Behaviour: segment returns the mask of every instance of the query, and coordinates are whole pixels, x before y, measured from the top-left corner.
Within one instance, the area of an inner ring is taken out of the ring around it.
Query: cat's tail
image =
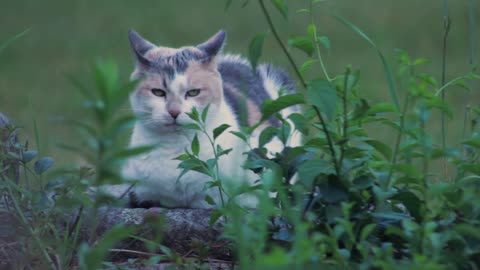
[[[270,97],[272,99],[276,99],[283,95],[296,93],[296,84],[290,77],[286,71],[280,68],[274,66],[270,64],[262,64],[257,67],[256,71],[263,83],[264,88]],[[301,145],[301,135],[299,131],[293,128],[294,126],[293,122],[288,117],[293,113],[300,113],[300,106],[291,106],[281,111],[280,115],[291,125],[292,129],[289,140],[286,145],[293,147]]]

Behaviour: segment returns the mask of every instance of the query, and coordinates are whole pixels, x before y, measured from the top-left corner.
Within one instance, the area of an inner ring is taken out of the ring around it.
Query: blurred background
[[[137,1],[115,0],[43,0],[2,0],[0,12],[0,43],[26,29],[31,29],[28,33],[0,53],[0,111],[10,116],[15,123],[23,128],[23,136],[30,141],[30,145],[35,148],[33,120],[37,121],[42,154],[52,155],[61,163],[67,162],[69,154],[57,146],[59,142],[74,143],[78,136],[71,127],[62,122],[65,116],[83,118],[79,110],[80,96],[67,77],[74,76],[82,80],[89,79],[89,66],[98,59],[112,59],[118,62],[122,78],[127,81],[134,64],[127,37],[127,30],[132,27],[154,43],[174,47],[200,43],[220,29],[225,29],[228,35],[225,51],[246,54],[250,40],[256,33],[269,30],[256,0],[250,0],[246,7],[242,7],[244,0],[235,0],[227,11],[224,0],[189,1],[185,0],[147,0]],[[395,70],[394,48],[400,48],[410,53],[413,58],[424,57],[432,60],[419,71],[434,74],[440,81],[443,27],[442,14],[442,0],[326,0],[315,7],[315,17],[320,33],[329,37],[332,48],[330,52],[324,51],[324,57],[330,74],[334,75],[344,71],[346,64],[361,70],[360,87],[371,102],[390,101],[388,88],[381,63],[376,53],[367,42],[337,21],[331,14],[336,13],[351,21],[369,35],[385,55],[391,66]],[[472,68],[469,64],[469,41],[468,0],[449,0],[448,7],[452,23],[448,41],[447,68],[447,80],[466,73]],[[265,2],[285,42],[290,34],[304,34],[309,21],[307,14],[295,12],[307,6],[308,1],[289,0],[289,20],[285,21],[269,1]],[[466,99],[463,89],[455,88],[448,89],[447,98],[453,102],[458,113],[449,122],[449,139],[454,139],[463,122],[463,109],[467,104],[476,105],[479,96],[476,88]],[[291,70],[282,52],[270,34],[266,42],[261,61],[274,63]],[[475,0],[474,12],[477,17],[475,28],[476,44],[480,44],[480,4]],[[302,52],[290,49],[298,65],[307,59]],[[310,75],[321,77],[320,68],[317,73]],[[389,136],[383,130],[378,136]]]

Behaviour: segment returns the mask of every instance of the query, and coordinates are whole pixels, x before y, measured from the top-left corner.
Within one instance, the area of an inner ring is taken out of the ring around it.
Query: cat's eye
[[[187,91],[186,96],[190,97],[194,97],[198,95],[199,95],[199,94],[201,90],[199,89],[194,89]]]
[[[156,88],[152,88],[154,89],[151,89],[151,92],[156,96],[160,97],[164,97],[166,96],[166,92],[164,90]]]

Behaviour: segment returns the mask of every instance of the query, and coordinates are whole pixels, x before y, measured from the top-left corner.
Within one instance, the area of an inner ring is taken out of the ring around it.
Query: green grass
[[[30,32],[0,53],[0,110],[10,116],[17,125],[24,126],[28,138],[33,144],[32,118],[37,121],[42,142],[42,150],[51,153],[63,160],[68,154],[56,148],[56,142],[75,140],[71,127],[60,122],[66,116],[82,118],[77,109],[79,97],[68,79],[71,75],[86,79],[89,65],[97,58],[114,58],[120,65],[121,73],[126,79],[132,67],[132,58],[127,39],[127,29],[132,26],[150,39],[163,45],[176,46],[199,43],[221,28],[226,29],[228,36],[226,51],[247,54],[246,50],[251,39],[257,32],[267,31],[268,27],[255,0],[242,9],[242,1],[234,1],[227,13],[224,8],[224,1],[181,1],[173,0],[151,1],[67,1],[51,0],[45,1],[22,0],[3,2],[0,11],[0,42],[30,27]],[[324,54],[325,61],[332,75],[341,72],[347,63],[362,71],[360,84],[367,97],[375,101],[389,101],[388,85],[382,74],[383,68],[371,46],[331,16],[333,12],[346,18],[358,26],[370,36],[392,64],[394,48],[401,48],[407,51],[414,57],[425,57],[433,60],[423,68],[425,72],[440,74],[442,26],[442,6],[438,1],[430,0],[417,1],[413,0],[398,1],[392,0],[363,0],[361,4],[353,1],[331,0],[318,6],[315,17],[320,32],[327,35],[333,44],[330,54]],[[447,79],[455,77],[468,71],[468,17],[466,1],[450,1],[450,15],[452,19],[452,27],[449,39],[447,66]],[[305,15],[295,11],[305,6],[304,1],[289,1],[289,22],[282,20],[279,12],[270,12],[284,40],[292,33],[303,33],[307,20]],[[261,61],[271,62],[290,69],[289,65],[273,38],[267,38]],[[460,111],[465,103],[462,90],[453,88],[448,90],[447,96]],[[301,51],[291,50],[297,63],[301,63],[306,59]],[[450,130],[458,130],[458,125],[449,123]],[[478,100],[478,93],[472,93],[470,100]]]

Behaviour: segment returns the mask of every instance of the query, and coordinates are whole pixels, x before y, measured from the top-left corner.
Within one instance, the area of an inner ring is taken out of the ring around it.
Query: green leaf
[[[290,95],[286,95],[282,96],[275,100],[265,100],[262,105],[262,121],[266,120],[267,119],[272,115],[288,107],[293,106],[298,104],[302,104],[305,102],[302,94],[288,94]]]
[[[205,123],[208,113],[210,106],[210,104],[206,106],[203,110],[201,115],[201,119],[203,123]]]
[[[364,227],[363,228],[360,235],[360,241],[362,241],[366,240],[369,235],[376,229],[377,225],[378,224],[369,224]]]
[[[247,136],[241,132],[237,131],[230,131],[230,133],[241,139],[245,142],[249,141],[248,140]]]
[[[270,191],[274,191],[275,190],[281,185],[283,176],[283,171],[281,167],[277,164],[273,162],[269,162],[262,172],[261,178],[262,180],[261,181],[265,188]]]
[[[294,36],[288,40],[288,44],[291,46],[301,50],[301,51],[305,52],[308,56],[312,56],[314,49],[314,45],[311,38],[307,36]]]
[[[410,216],[405,214],[393,212],[375,212],[370,214],[372,215],[372,216],[378,219],[397,220],[410,220],[411,218]]]
[[[219,136],[227,129],[231,126],[227,124],[223,124],[213,130],[213,136],[214,140]]]
[[[192,153],[196,156],[198,156],[200,149],[200,147],[198,137],[196,133],[192,141],[191,146]]]
[[[211,172],[209,171],[207,163],[198,159],[194,158],[192,158],[187,160],[183,160],[178,166],[178,168],[184,169],[181,173],[178,178],[179,180],[186,173],[191,170],[204,174],[208,176],[211,176]]]
[[[261,56],[264,41],[267,35],[266,33],[258,33],[251,41],[249,45],[248,52],[248,57],[251,63],[253,69],[255,69]]]
[[[331,203],[336,203],[347,200],[348,198],[348,190],[345,188],[337,177],[333,175],[329,175],[328,179],[319,183],[319,188],[322,192],[322,197],[326,202]]]
[[[182,161],[190,159],[190,156],[188,154],[184,153],[183,153],[178,156],[174,158],[174,160],[178,160]]]
[[[368,109],[367,114],[372,115],[379,113],[396,112],[397,112],[396,108],[395,107],[392,103],[377,103],[373,105]]]
[[[288,19],[288,8],[287,1],[285,0],[271,0],[272,3],[283,16],[286,19]]]
[[[328,51],[328,53],[331,49],[331,44],[330,39],[326,36],[322,36],[318,37],[318,42],[324,46]]]
[[[303,75],[305,75],[305,72],[307,72],[313,64],[317,63],[319,61],[317,60],[308,60],[304,62],[300,68],[300,73]]]
[[[312,23],[307,26],[307,32],[310,37],[311,40],[315,40],[315,37],[317,33],[317,29],[315,24]]]
[[[301,183],[309,190],[311,189],[314,183],[317,176],[321,174],[328,174],[332,172],[332,165],[324,159],[318,158],[313,158],[301,164],[298,168],[298,172]]]
[[[474,239],[480,240],[480,231],[478,230],[478,226],[474,226],[473,224],[469,224],[461,223],[463,224],[459,224],[454,227],[454,230],[460,234],[465,237],[472,238],[476,238]]]
[[[387,80],[389,87],[391,97],[396,109],[396,111],[400,111],[400,107],[399,102],[397,97],[396,88],[394,82],[393,76],[385,57],[374,42],[360,29],[355,25],[346,19],[338,15],[335,15],[336,19],[338,20],[346,26],[366,40],[376,51],[380,58],[383,65],[383,67]]]
[[[291,113],[288,118],[292,121],[296,129],[302,133],[303,134],[307,135],[309,131],[309,122],[305,117],[303,114],[297,113]]]
[[[226,12],[229,8],[233,1],[234,0],[226,0],[225,3],[224,11],[225,10]]]
[[[43,157],[35,162],[34,167],[35,172],[39,175],[40,175],[49,169],[54,163],[54,159],[50,157]]]
[[[199,130],[201,130],[201,127],[198,125],[194,123],[189,123],[191,124],[182,125],[181,127],[184,129]]]
[[[193,107],[192,111],[186,113],[187,115],[188,116],[193,120],[197,122],[199,122],[200,119],[198,118],[200,117],[199,114],[198,109],[197,111],[196,107]]]
[[[214,200],[211,196],[207,195],[205,197],[205,201],[210,205],[216,205],[215,201]]]
[[[227,155],[234,149],[232,148],[224,149],[219,145],[217,145],[217,153],[218,157],[222,156],[223,155]]]
[[[469,139],[462,142],[462,144],[471,146],[476,148],[480,148],[480,138],[471,138],[473,139]]]
[[[329,82],[325,80],[313,80],[308,83],[307,92],[307,102],[317,107],[326,117],[329,121],[333,120],[336,112],[337,106],[337,92]]]
[[[361,190],[366,189],[370,187],[374,184],[372,177],[364,175],[363,176],[359,176],[354,179],[353,182],[353,187],[358,190]]]
[[[262,131],[259,137],[259,147],[263,147],[263,146],[271,141],[277,134],[278,133],[276,128],[272,126],[268,126]]]
[[[90,247],[86,244],[81,245],[78,252],[79,262],[81,269],[101,269],[102,262],[106,259],[109,249],[114,247],[115,243],[116,243],[135,233],[132,227],[126,227],[122,224],[118,224],[113,227],[107,231],[94,247]]]
[[[373,147],[380,153],[388,160],[391,160],[392,154],[392,150],[389,145],[377,140],[365,140],[365,142]]]
[[[12,43],[14,42],[25,35],[30,31],[30,28],[27,29],[11,37],[5,41],[0,44],[0,52],[1,52]]]
[[[404,191],[406,192],[401,192],[394,195],[391,199],[399,202],[404,206],[406,207],[409,213],[410,214],[419,222],[423,221],[422,209],[424,205],[425,205],[423,201],[418,198],[414,193],[409,191]]]
[[[22,159],[24,163],[26,163],[32,160],[38,155],[38,151],[34,150],[27,150],[29,151],[24,151],[22,154]]]
[[[119,151],[112,154],[109,158],[114,159],[121,159],[138,155],[144,153],[148,152],[155,148],[155,146],[151,145],[145,145],[147,146],[142,146],[125,149]]]
[[[222,215],[222,214],[219,209],[215,209],[212,213],[210,217],[209,224],[209,226],[213,226],[220,218]]]

